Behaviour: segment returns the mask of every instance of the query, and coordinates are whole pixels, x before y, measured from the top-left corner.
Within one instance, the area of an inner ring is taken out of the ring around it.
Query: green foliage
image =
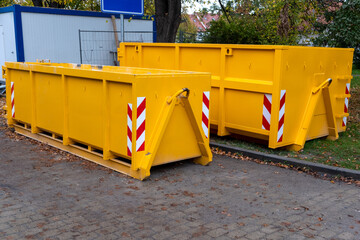
[[[67,7],[65,8],[79,10],[96,11],[100,11],[101,9],[101,4],[100,0],[68,0]]]
[[[357,68],[360,68],[360,4],[360,0],[349,0],[347,1],[343,1],[341,6],[338,11],[334,10],[325,12],[325,22],[318,26],[319,35],[314,41],[316,45],[324,46],[339,47],[350,47],[355,48],[354,59],[354,63]]]
[[[295,45],[299,43],[300,39],[309,36],[312,32],[312,27],[316,20],[318,8],[316,2],[311,1],[295,0],[271,1],[265,0],[256,11],[256,16],[261,19],[261,24],[260,31],[263,44],[280,44]]]
[[[238,19],[229,23],[225,19],[220,19],[217,21],[212,21],[210,28],[206,32],[203,37],[203,42],[208,43],[218,43],[241,44],[245,44],[249,43],[256,44],[260,44],[261,42],[260,36],[257,31],[257,26],[256,22],[249,19],[251,21],[247,21],[244,19]]]
[[[312,25],[316,20],[318,10],[316,1],[292,0],[284,0],[280,1],[268,0],[232,0],[225,3],[221,7],[223,13],[220,24],[213,22],[206,34],[205,42],[211,42],[212,38],[216,43],[239,43],[258,44],[280,44],[293,45],[298,44],[301,38],[304,38],[312,33]]]
[[[0,0],[0,7],[5,7],[15,4],[14,0]]]
[[[360,69],[358,69],[354,68],[352,73],[354,74],[352,75],[356,75],[360,76]]]
[[[196,41],[197,33],[197,29],[193,22],[191,20],[188,14],[182,14],[182,19],[178,30],[177,35],[178,42],[185,43],[192,43]]]
[[[155,15],[155,4],[154,0],[144,0],[144,14],[150,16]]]
[[[100,11],[100,0],[44,0],[40,1],[26,0],[0,0],[0,7],[11,6],[9,5],[18,4],[24,6],[34,6],[35,2],[37,7],[44,7],[61,8],[77,10],[98,11]]]

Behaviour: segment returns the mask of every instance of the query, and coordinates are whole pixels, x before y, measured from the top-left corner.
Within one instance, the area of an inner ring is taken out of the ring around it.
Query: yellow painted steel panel
[[[59,134],[63,134],[63,119],[64,117],[63,104],[62,81],[61,76],[43,73],[37,73],[33,73],[33,77],[35,84],[35,101],[36,117],[37,127]]]
[[[248,49],[236,49],[228,48],[232,50],[231,54],[226,56],[226,77],[234,78],[238,78],[249,79],[257,81],[268,81],[272,82],[274,74],[274,55],[275,51],[272,49],[266,50],[258,49],[260,50]]]
[[[219,98],[219,88],[217,87],[212,87],[211,90],[211,98],[212,100],[210,104],[210,120],[212,125],[216,125],[216,126],[212,126],[210,127],[214,128],[217,126],[218,122],[219,116],[219,110],[218,112],[219,105],[218,107],[219,102],[215,100]]]
[[[317,114],[314,114],[311,125],[310,125],[307,137],[307,140],[318,138],[320,137],[329,135],[328,125],[326,117],[326,112],[324,100],[323,98],[320,98],[316,107],[315,112]]]
[[[34,63],[6,63],[3,69],[7,84],[7,91],[11,93],[11,82],[15,83],[16,118],[9,112],[7,116],[9,125],[14,127],[19,133],[41,141],[46,141],[51,145],[83,157],[107,167],[129,175],[139,179],[143,179],[149,176],[151,166],[192,158],[198,164],[207,165],[212,159],[212,155],[209,145],[209,124],[205,126],[204,112],[208,119],[209,110],[204,109],[205,97],[210,91],[210,74],[180,71],[123,67],[97,66],[69,64]],[[12,98],[8,95],[7,100],[7,107],[11,110]]]
[[[329,135],[328,124],[327,125],[326,115],[322,114],[323,115],[315,115],[312,120],[312,124],[310,126],[308,135],[306,140],[310,140],[322,137],[327,136]]]
[[[31,102],[31,95],[29,90],[31,89],[31,84],[29,74],[26,72],[21,72],[23,71],[16,73],[16,77],[12,78],[11,82],[15,83],[14,84],[15,110],[15,119],[16,119],[23,122],[24,123],[31,123],[31,109],[29,106],[29,102]],[[6,91],[9,93],[12,91]],[[21,98],[17,97],[21,95]],[[11,107],[7,108],[11,110]],[[6,84],[10,84],[9,82]],[[7,94],[7,96],[9,95],[11,94]],[[11,73],[10,76],[11,78]]]
[[[330,78],[333,80],[329,88],[330,94],[330,99],[333,104],[333,115],[342,114],[344,110],[344,100],[340,101],[336,101],[336,93],[345,95],[345,84],[350,83],[351,77],[343,81],[339,81],[336,76],[339,75],[345,75],[350,76],[352,64],[352,49],[346,49],[313,48],[307,47],[292,47],[283,53],[284,63],[282,67],[283,76],[279,82],[280,89],[286,89],[286,108],[284,124],[284,142],[289,144],[296,143],[300,130],[305,129],[302,125],[312,104],[311,100],[314,95],[312,91],[313,88],[320,85],[325,80]],[[306,127],[307,129],[306,139],[312,139],[329,135],[329,127],[326,115],[331,113],[326,111],[324,94],[321,90],[319,93],[319,99],[315,104],[315,109],[312,115],[312,120],[310,125]],[[336,121],[338,132],[342,132],[346,129],[341,126],[342,119],[337,117]]]
[[[67,77],[66,80],[68,83],[68,100],[69,104],[68,106],[69,136],[72,139],[95,147],[102,148],[103,142],[103,106],[104,108],[103,100],[102,81],[95,79],[85,79],[81,78]]]
[[[220,44],[185,44],[151,43],[121,43],[118,52],[118,58],[121,66],[144,67],[210,72],[212,74],[211,91],[212,98],[210,119],[213,128],[217,128],[219,136],[237,133],[268,140],[270,148],[288,146],[292,149],[298,150],[303,148],[306,139],[311,139],[328,135],[332,139],[338,138],[338,132],[344,131],[343,118],[347,116],[344,112],[344,101],[351,96],[345,94],[345,86],[351,82],[351,77],[353,49],[282,46],[242,45]],[[271,109],[265,109],[265,97],[271,100]],[[264,118],[270,123],[264,127]]]
[[[225,120],[225,126],[229,125],[227,124],[245,126],[249,128],[257,129],[256,133],[263,133],[261,121],[257,121],[257,119],[262,118],[263,108],[263,94],[251,92],[228,89],[225,89],[224,99],[225,107],[224,109],[226,113]],[[247,104],[250,98],[255,104]]]
[[[127,104],[132,101],[132,86],[133,85],[129,84],[111,82],[108,84],[109,98],[109,102],[108,106],[110,110],[110,124],[109,122],[110,130],[110,151],[121,155],[126,156],[127,152]]]
[[[194,131],[192,131],[191,124],[189,120],[186,115],[184,108],[175,108],[173,114],[169,122],[167,129],[167,134],[165,134],[160,144],[160,147],[158,151],[158,158],[154,161],[154,165],[158,165],[163,164],[169,162],[170,159],[174,159],[175,156],[177,156],[179,160],[195,158],[201,156],[200,150],[197,146],[197,140]],[[184,126],[183,130],[180,134],[177,130],[179,126]],[[182,141],[184,136],[186,138],[186,142]],[[166,144],[170,142],[173,144]]]
[[[206,48],[206,54],[204,54],[204,49],[192,48],[183,47],[178,49],[179,53],[178,60],[179,64],[177,69],[192,71],[205,72],[211,72],[213,77],[220,76],[221,72],[220,65],[221,57],[221,53],[219,49],[213,48]],[[147,57],[143,61],[143,65],[147,61]],[[145,57],[145,50],[148,48],[143,48],[144,52],[143,53]],[[162,65],[157,65],[157,67],[161,66],[162,69]],[[172,60],[176,62],[176,58]]]
[[[138,49],[139,52],[145,51],[143,52],[148,56],[149,56],[147,60],[149,65],[149,68],[156,68],[157,65],[165,65],[167,69],[176,69],[175,66],[174,59],[175,53],[175,49],[173,48],[168,48],[164,47],[166,48],[153,49],[149,48],[150,49]],[[139,59],[139,66],[143,65],[142,64],[142,59]]]

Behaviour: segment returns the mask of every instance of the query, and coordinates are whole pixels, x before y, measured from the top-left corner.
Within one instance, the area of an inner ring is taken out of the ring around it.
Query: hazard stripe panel
[[[348,113],[348,102],[349,100],[346,96],[345,100],[344,109],[344,113]],[[345,90],[345,94],[350,94],[350,83],[347,83],[346,86]],[[343,117],[343,119],[342,126],[345,127],[346,127],[347,121],[347,117]]]
[[[132,104],[129,103],[127,107],[127,154],[128,156],[132,156]]]
[[[137,152],[146,150],[145,149],[145,129],[146,109],[146,97],[138,97],[137,100],[137,113],[136,132],[136,150]]]
[[[279,119],[278,126],[277,141],[278,143],[283,141],[284,123],[285,110],[285,106],[286,90],[281,90],[280,98],[280,102]]]
[[[271,116],[272,99],[272,95],[270,94],[264,94],[263,110],[262,121],[262,129],[269,130],[270,130]]]
[[[11,98],[12,114],[12,118],[15,118],[15,109],[14,94],[14,82],[11,82]]]
[[[207,139],[209,136],[209,108],[210,92],[208,91],[204,92],[203,91],[203,95],[202,112],[202,128]]]

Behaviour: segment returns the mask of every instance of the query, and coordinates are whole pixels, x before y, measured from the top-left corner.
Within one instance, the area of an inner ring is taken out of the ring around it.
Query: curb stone
[[[343,168],[325,165],[296,159],[269,154],[254,151],[227,145],[223,144],[216,143],[212,141],[210,143],[210,147],[213,147],[221,149],[225,151],[235,152],[240,153],[246,156],[257,159],[270,161],[276,163],[281,163],[291,165],[298,167],[305,167],[313,171],[318,172],[326,173],[334,176],[336,175],[340,175],[344,177],[348,177],[352,178],[356,180],[360,180],[360,171]]]

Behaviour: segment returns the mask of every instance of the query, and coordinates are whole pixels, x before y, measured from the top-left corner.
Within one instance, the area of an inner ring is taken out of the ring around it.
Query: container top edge
[[[181,70],[172,70],[149,68],[130,67],[122,66],[105,66],[85,65],[66,63],[49,63],[45,64],[37,63],[15,62],[5,62],[4,67],[22,70],[40,71],[44,69],[72,70],[87,71],[93,72],[110,73],[129,76],[137,76],[141,77],[148,76],[182,76],[186,75],[197,76],[206,76],[212,74],[209,72],[185,71]],[[62,74],[59,72],[55,72],[51,71],[52,73]]]
[[[138,45],[143,46],[152,46],[169,47],[173,47],[175,46],[193,48],[197,47],[210,48],[220,48],[225,47],[223,48],[245,49],[252,49],[257,50],[255,49],[264,50],[283,50],[300,48],[309,49],[320,49],[339,50],[343,50],[354,51],[354,48],[345,48],[329,47],[307,46],[301,46],[279,45],[268,45],[234,44],[218,44],[196,43],[142,43],[130,42],[126,42],[124,43],[120,43],[120,47],[121,45],[130,46],[134,46]]]

